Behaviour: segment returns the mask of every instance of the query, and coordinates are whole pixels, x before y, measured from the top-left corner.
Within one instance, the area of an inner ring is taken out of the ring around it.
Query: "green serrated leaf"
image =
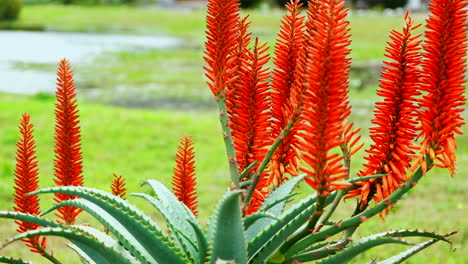
[[[408,259],[412,256],[416,254],[426,248],[441,240],[437,239],[431,239],[431,240],[418,244],[407,250],[399,254],[392,257],[379,262],[376,264],[399,264]],[[450,233],[446,236],[453,234],[454,233]]]
[[[48,209],[44,211],[44,215],[63,206],[72,206],[80,208],[87,212],[97,220],[117,238],[137,259],[143,263],[149,263],[152,258],[151,254],[148,252],[138,239],[134,237],[128,229],[128,228],[132,226],[124,226],[120,221],[116,219],[108,212],[104,210],[100,207],[89,201],[82,199],[75,199],[71,200],[68,200],[55,205]],[[84,227],[78,227],[82,229]]]
[[[153,260],[149,262],[155,263],[159,262],[164,263],[185,264],[184,257],[180,254],[180,250],[174,246],[173,242],[169,240],[165,234],[155,225],[151,219],[125,200],[121,198],[105,192],[93,188],[83,187],[68,186],[66,187],[59,187],[49,188],[34,192],[31,194],[50,193],[63,193],[78,196],[93,203],[101,208],[118,221],[130,232],[151,255]]]
[[[195,231],[197,239],[199,262],[200,263],[205,263],[206,260],[207,262],[208,252],[208,244],[205,236],[203,232],[198,223],[196,223],[190,220],[187,221],[191,224]]]
[[[378,238],[374,240],[370,240],[359,244],[354,244],[345,248],[341,251],[338,252],[334,255],[322,261],[318,262],[320,264],[334,264],[338,263],[343,264],[349,263],[353,258],[369,249],[380,245],[392,243],[397,244],[411,245],[412,244],[401,239],[394,238],[390,237],[384,237],[382,238]],[[309,261],[310,257],[315,257],[309,253],[304,253],[291,258],[300,262],[304,262]]]
[[[291,193],[296,186],[305,178],[305,174],[295,177],[284,183],[276,189],[272,191],[270,195],[264,201],[258,211],[267,213],[275,216],[279,216],[283,211],[287,201],[293,196]],[[266,218],[258,221],[250,226],[246,231],[247,241],[251,241],[254,237],[258,236],[263,229],[268,226],[275,222],[275,220]]]
[[[441,235],[434,232],[419,230],[411,230],[407,229],[409,230],[400,230],[384,232],[365,237],[355,242],[356,243],[360,243],[364,242],[368,240],[371,240],[382,237],[422,237],[431,238],[444,241],[448,243],[452,242],[445,238],[457,232],[452,232],[447,234]]]
[[[20,259],[16,259],[8,257],[2,256],[0,256],[0,263],[17,264],[33,264],[33,262],[28,261],[24,261]]]
[[[127,259],[96,239],[93,235],[83,231],[63,228],[59,227],[48,227],[29,231],[19,234],[5,242],[1,247],[5,247],[15,241],[30,237],[39,236],[56,236],[64,238],[79,247],[93,262],[101,264],[116,264],[114,263],[128,264],[133,263]]]
[[[72,228],[80,230],[86,232],[93,235],[95,238],[106,246],[113,249],[115,252],[121,255],[132,262],[132,263],[136,263],[137,261],[134,256],[135,256],[134,252],[130,252],[123,246],[121,244],[105,233],[99,230],[89,226],[75,225],[72,226]]]
[[[272,219],[276,221],[280,220],[279,218],[271,214],[262,212],[256,212],[244,218],[244,229],[247,230],[251,225],[255,223],[261,219],[268,218]]]
[[[215,264],[218,260],[229,261],[233,261],[237,264],[247,264],[247,253],[243,227],[242,214],[240,208],[240,192],[227,191],[227,193],[218,204],[215,210],[214,217],[214,236],[212,239],[213,242],[210,263]]]
[[[196,248],[192,247],[192,242],[196,240],[196,237],[193,229],[187,220],[197,221],[195,217],[187,207],[182,203],[163,185],[154,185],[153,189],[158,196],[158,198],[145,194],[140,193],[130,194],[133,196],[143,198],[156,208],[165,220],[171,235],[174,239],[176,245],[183,250],[184,253],[188,256],[191,261],[195,261],[196,264],[200,264],[195,259],[190,257],[197,255]],[[168,194],[171,197],[167,197]],[[161,190],[163,188],[166,190]]]
[[[279,217],[280,221],[278,221],[266,228],[259,235],[249,242],[248,248],[249,256],[249,263],[255,264],[256,263],[264,263],[272,255],[273,255],[289,236],[299,229],[304,225],[315,210],[315,203],[317,199],[315,196],[311,195],[296,204],[282,215]],[[333,200],[336,195],[336,191],[328,197],[325,204],[327,205]]]

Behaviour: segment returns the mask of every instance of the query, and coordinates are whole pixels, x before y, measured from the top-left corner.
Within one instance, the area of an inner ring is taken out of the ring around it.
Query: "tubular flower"
[[[231,118],[231,125],[235,127],[232,131],[236,154],[240,173],[255,161],[261,162],[265,156],[267,149],[270,132],[268,129],[270,116],[269,107],[269,86],[266,80],[270,77],[268,70],[265,66],[269,59],[269,55],[266,53],[267,49],[266,44],[259,45],[257,38],[254,44],[253,51],[248,51],[246,59],[242,62],[239,74],[240,80],[236,89],[236,95],[233,99],[232,103],[236,106],[236,111]],[[260,176],[260,180],[254,193],[247,213],[256,211],[265,197],[266,193],[263,189],[266,175],[266,171]],[[253,172],[258,168],[259,162],[252,169]]]
[[[232,122],[233,115],[239,110],[239,106],[236,102],[239,100],[234,99],[239,96],[238,94],[238,90],[241,80],[238,76],[242,74],[241,72],[243,69],[242,64],[249,60],[248,56],[251,33],[247,32],[250,24],[251,23],[247,21],[248,15],[239,21],[237,38],[231,55],[235,61],[229,65],[233,69],[229,71],[233,74],[234,81],[227,86],[226,103],[227,112],[229,116],[229,126],[233,132],[239,129],[237,124]]]
[[[233,102],[236,106],[237,111],[232,115],[231,122],[236,128],[233,132],[233,136],[240,173],[252,163],[256,160],[261,161],[265,155],[267,144],[269,121],[269,111],[268,107],[269,99],[269,87],[266,81],[269,77],[268,68],[264,67],[269,59],[269,55],[265,54],[267,50],[266,44],[258,45],[258,40],[256,40],[254,46],[254,50],[248,52],[248,57],[242,64],[240,74],[240,80],[235,97]]]
[[[423,155],[429,154],[437,166],[448,168],[453,177],[455,169],[455,152],[456,148],[455,135],[463,133],[460,128],[464,123],[462,115],[466,98],[464,97],[467,41],[467,13],[466,8],[468,4],[467,0],[434,0],[429,4],[430,15],[426,25],[425,38],[422,66],[423,70],[422,83],[423,98],[421,99],[419,117],[421,124],[422,147],[421,151]]]
[[[26,195],[29,193],[38,190],[38,168],[35,153],[35,142],[32,134],[33,132],[33,126],[30,122],[30,116],[27,114],[23,114],[19,128],[20,130],[20,135],[19,140],[16,145],[17,147],[17,153],[15,173],[15,188],[14,201],[15,205],[14,210],[21,213],[31,214],[36,216],[40,214],[39,197],[36,195]],[[46,246],[46,238],[42,238],[41,242],[39,236],[23,239],[28,247],[32,248],[32,251],[38,253],[42,253]],[[19,227],[17,230],[20,234],[28,231],[37,229],[39,225],[23,221],[16,221]]]
[[[307,48],[308,57],[307,64],[308,69],[306,78],[308,82],[303,101],[307,100],[302,114],[304,129],[301,135],[303,139],[299,147],[302,152],[302,158],[309,167],[300,169],[308,174],[306,181],[311,187],[318,191],[319,196],[325,196],[333,190],[342,188],[346,185],[334,182],[347,176],[347,170],[341,163],[343,157],[337,154],[332,154],[331,151],[344,143],[343,135],[345,130],[346,120],[350,113],[350,109],[348,101],[348,79],[350,63],[348,56],[351,51],[348,47],[350,43],[348,31],[349,22],[345,20],[348,12],[344,8],[344,0],[326,0],[309,9],[316,12],[309,15],[310,19],[307,31],[313,41]]]
[[[113,173],[114,178],[111,184],[111,190],[113,195],[118,196],[124,199],[125,199],[127,189],[125,187],[126,185],[125,178],[122,177],[122,175],[119,176],[114,173],[114,175]]]
[[[76,96],[74,81],[69,62],[65,59],[60,61],[57,82],[57,90],[56,94],[57,100],[55,114],[56,114],[55,137],[55,157],[54,161],[55,177],[54,181],[57,186],[83,186],[82,165],[81,140]],[[74,224],[77,216],[81,211],[79,208],[69,206],[59,208],[57,216],[63,220],[68,225]],[[76,198],[72,195],[57,193],[55,197],[54,201],[59,202]]]
[[[369,200],[373,198],[377,203],[391,194],[403,183],[407,180],[406,172],[411,166],[410,162],[414,156],[414,151],[415,147],[412,142],[416,136],[416,120],[417,112],[416,97],[421,94],[418,90],[420,85],[419,78],[419,68],[420,60],[419,49],[420,43],[418,39],[420,35],[413,36],[412,31],[421,25],[413,26],[413,20],[405,14],[406,24],[402,33],[394,30],[390,34],[391,41],[386,49],[386,56],[392,61],[385,61],[384,70],[381,75],[380,88],[376,93],[383,98],[382,102],[377,102],[372,123],[377,126],[370,128],[370,133],[373,143],[368,151],[370,155],[366,158],[367,162],[358,176],[369,176],[379,174],[387,174],[383,177],[372,179],[362,182],[362,187],[349,195],[349,197],[361,193],[358,210],[362,210],[367,207]]]
[[[275,47],[275,52],[274,63],[275,67],[272,73],[271,100],[271,114],[272,118],[271,122],[272,134],[271,139],[275,140],[279,136],[281,132],[288,124],[289,120],[286,118],[294,108],[288,99],[291,95],[291,90],[297,75],[297,66],[299,59],[299,55],[303,47],[304,25],[304,18],[300,13],[299,9],[302,5],[299,0],[290,1],[286,6],[288,12],[283,18],[281,22],[281,30],[278,35],[277,43]],[[297,175],[297,153],[293,145],[296,140],[295,134],[296,130],[292,130],[283,140],[272,157],[270,167],[271,175],[266,184],[269,186],[272,184],[276,187],[285,179],[284,174]]]
[[[176,155],[176,166],[174,169],[174,174],[172,183],[173,187],[173,191],[176,196],[182,202],[192,211],[195,216],[199,215],[198,214],[197,207],[198,205],[196,191],[196,181],[195,174],[194,157],[193,144],[190,137],[184,137],[180,139],[180,144],[178,147],[178,152]]]
[[[239,5],[237,0],[209,0],[206,20],[207,24],[207,40],[205,43],[205,60],[208,66],[204,67],[208,81],[208,85],[217,99],[220,95],[224,97],[228,86],[238,77],[233,74],[237,69],[232,65],[235,58],[231,56],[233,53],[238,33],[239,17]]]

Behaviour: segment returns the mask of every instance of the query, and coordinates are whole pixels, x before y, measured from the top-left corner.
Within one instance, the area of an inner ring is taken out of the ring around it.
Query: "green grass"
[[[98,57],[91,65],[75,65],[78,87],[82,93],[98,87],[103,92],[98,102],[121,103],[123,99],[132,101],[128,96],[151,98],[152,103],[174,103],[172,109],[180,108],[186,103],[201,106],[198,110],[149,110],[118,108],[86,103],[80,103],[83,143],[85,184],[108,191],[112,173],[123,174],[128,180],[129,192],[144,191],[139,186],[140,182],[153,177],[170,185],[178,137],[191,134],[195,142],[196,162],[199,185],[201,220],[205,222],[216,201],[227,187],[229,179],[226,159],[216,113],[209,106],[213,105],[209,90],[204,84],[202,54],[205,10],[149,10],[116,6],[106,7],[65,7],[53,5],[25,6],[20,22],[2,26],[47,28],[66,31],[92,31],[143,34],[161,33],[183,38],[185,44],[180,48],[159,51],[117,52]],[[440,263],[455,264],[468,263],[468,257],[464,253],[468,236],[466,219],[468,215],[466,206],[468,182],[468,135],[458,137],[458,174],[452,179],[445,170],[433,170],[421,181],[420,185],[395,208],[384,221],[373,219],[364,224],[356,235],[360,236],[392,229],[422,227],[442,233],[458,229],[459,233],[453,237],[455,252],[451,252],[447,244],[438,243],[406,263]],[[30,97],[0,94],[0,184],[0,209],[11,209],[15,145],[18,134],[17,127],[21,113],[29,112],[36,127],[35,132],[38,148],[41,182],[41,187],[51,186],[53,175],[53,98],[43,94]],[[353,38],[353,59],[358,61],[381,60],[389,29],[401,29],[402,17],[370,17],[350,16]],[[354,109],[353,119],[357,127],[362,127],[363,141],[370,145],[367,129],[370,124],[372,105],[376,98],[372,88],[361,92],[352,91],[350,96]],[[253,34],[265,41],[274,41],[282,11],[274,10],[270,12],[253,11],[251,15]],[[365,254],[355,263],[364,263],[375,255],[384,256],[401,251],[404,247],[382,247]],[[37,260],[37,256],[28,254],[20,242],[0,251],[4,255],[21,256]],[[17,64],[16,68],[50,71],[56,67],[51,65]],[[0,226],[0,240],[14,234],[14,225],[10,223]],[[72,264],[79,262],[69,259],[67,249],[60,247],[54,251],[58,257]],[[354,205],[354,199],[345,203],[338,217],[348,217]],[[355,173],[362,166],[364,151],[360,151],[354,159],[352,165]],[[43,209],[50,204],[51,196],[42,196]],[[118,87],[132,89],[129,94],[118,95]],[[52,248],[62,242],[51,239]],[[82,222],[91,221],[84,213]],[[142,209],[145,204],[133,199]],[[309,187],[303,186],[302,191],[310,192]],[[423,16],[417,16],[417,21],[422,21]]]

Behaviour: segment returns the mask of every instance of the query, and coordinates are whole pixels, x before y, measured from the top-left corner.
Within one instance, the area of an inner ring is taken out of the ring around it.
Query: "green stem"
[[[231,180],[235,187],[239,187],[239,174],[237,161],[235,149],[233,141],[232,136],[231,130],[229,126],[227,110],[225,100],[225,95],[219,94],[217,99],[217,103],[220,117],[221,126],[223,133],[223,137],[225,145],[229,163],[230,174]]]
[[[50,261],[51,262],[55,264],[62,264],[61,262],[54,257],[52,253],[48,253],[43,247],[38,244],[35,244],[35,248],[38,252],[39,250],[39,254]]]
[[[320,241],[322,241],[347,229],[350,229],[349,233],[351,233],[362,223],[368,219],[378,214],[397,202],[401,197],[414,187],[423,175],[423,171],[420,166],[413,175],[403,186],[399,188],[389,196],[371,208],[354,216],[349,219],[334,225],[324,230],[314,234],[311,234],[293,245],[289,249],[285,248],[287,251],[285,255],[286,258],[290,258],[296,254],[307,248],[311,245]],[[426,157],[427,163],[427,167],[430,168],[433,162],[429,157]]]
[[[270,161],[273,155],[278,147],[284,140],[289,134],[294,122],[290,122],[281,132],[274,142],[270,147],[267,153],[259,166],[256,171],[253,175],[252,183],[249,187],[247,191],[247,193],[244,200],[244,208],[246,208],[250,203],[251,198],[257,186],[261,176],[263,172],[266,168]]]
[[[278,147],[284,140],[289,134],[293,126],[294,122],[290,122],[281,132],[279,136],[277,137],[275,141],[271,146],[266,155],[259,166],[257,170],[257,175],[261,175],[266,167],[270,161],[274,153]]]
[[[339,190],[335,199],[331,206],[325,215],[319,223],[318,223],[316,231],[320,231],[321,227],[328,221],[335,211],[341,201],[342,197],[346,194],[346,190],[340,189],[342,190]],[[344,166],[347,170],[347,175],[344,179],[348,179],[350,174],[351,159],[351,155],[348,149],[348,147],[346,143],[344,143],[340,145],[343,154],[343,158]]]
[[[289,248],[302,239],[307,236],[314,232],[317,223],[321,215],[322,215],[325,204],[326,197],[318,197],[316,204],[316,207],[311,219],[310,219],[305,227],[304,227],[292,237],[286,241],[280,249],[280,252],[284,254]],[[336,200],[336,196],[335,199],[333,200]]]

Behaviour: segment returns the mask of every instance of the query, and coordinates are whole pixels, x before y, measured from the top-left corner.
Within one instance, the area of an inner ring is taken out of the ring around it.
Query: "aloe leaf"
[[[283,211],[287,201],[293,196],[291,193],[296,186],[305,178],[305,173],[289,180],[281,185],[276,189],[272,191],[270,195],[264,201],[258,211],[267,213],[271,214],[275,216],[279,216]],[[267,218],[258,221],[249,227],[246,231],[246,236],[248,241],[251,241],[254,237],[258,236],[261,231],[267,226],[274,224],[275,220]]]
[[[249,263],[255,264],[256,263],[263,263],[286,241],[288,237],[304,225],[315,210],[315,203],[317,199],[315,196],[311,195],[295,205],[279,217],[280,221],[278,221],[266,228],[256,237],[250,241],[248,246],[249,258]],[[336,195],[336,192],[327,197],[326,205],[332,201]]]
[[[24,221],[36,224],[43,227],[65,227],[65,226],[55,222],[42,218],[41,217],[28,214],[11,211],[0,211],[0,218],[12,219],[22,221]]]
[[[380,264],[399,264],[406,260],[417,253],[426,248],[439,241],[439,240],[435,239],[431,239],[431,240],[421,243],[399,254],[392,257],[379,262],[375,262],[373,263]]]
[[[223,197],[216,207],[214,214],[212,225],[215,229],[211,231],[214,235],[211,240],[213,241],[210,263],[215,264],[218,260],[229,261],[233,261],[238,264],[243,264],[247,263],[247,253],[243,227],[242,214],[240,208],[240,192],[229,191]]]
[[[257,212],[255,213],[250,215],[244,218],[244,229],[247,230],[251,225],[255,223],[261,219],[268,218],[275,220],[279,220],[279,218],[271,214],[262,212]]]
[[[68,186],[66,187],[58,187],[43,189],[32,193],[32,194],[51,193],[63,193],[77,196],[95,204],[114,218],[138,241],[152,257],[151,263],[164,263],[185,264],[184,257],[180,255],[180,252],[162,231],[143,213],[125,200],[121,198],[105,192],[93,188],[83,187]]]
[[[441,235],[433,232],[420,230],[411,230],[407,229],[409,230],[400,230],[384,232],[365,237],[355,242],[355,243],[359,243],[378,238],[383,237],[423,237],[435,239],[444,241],[448,243],[452,242],[445,237],[447,237],[456,233],[457,232],[451,232],[447,234]]]
[[[183,251],[192,261],[196,260],[190,257],[197,255],[196,248],[192,246],[193,242],[196,238],[193,228],[187,221],[188,218],[193,221],[197,221],[191,212],[189,213],[183,208],[185,205],[178,200],[175,196],[170,198],[167,197],[163,198],[156,198],[147,194],[137,193],[132,194],[132,196],[143,198],[156,208],[164,218],[171,235],[174,239],[176,245],[183,250]],[[169,195],[166,193],[161,194],[160,190],[158,197]],[[171,192],[170,196],[174,196]],[[195,262],[196,264],[200,264],[199,262]],[[168,201],[172,199],[172,202]],[[179,232],[175,231],[179,229]]]
[[[399,254],[392,257],[379,262],[376,264],[399,264],[406,260],[417,253],[437,242],[441,240],[446,240],[444,239],[439,239],[435,238],[428,241],[418,244],[407,250]],[[453,232],[448,234],[446,235],[451,235]]]
[[[73,244],[67,244],[66,246],[73,250],[80,258],[81,263],[86,264],[95,264],[91,258],[82,250],[80,248]]]
[[[304,174],[298,176],[294,177],[281,185],[276,189],[271,192],[271,193],[265,200],[262,204],[259,210],[264,211],[268,208],[267,212],[277,216],[283,212],[286,203],[284,200],[280,203],[275,202],[289,195],[296,186],[307,176]],[[270,206],[274,204],[273,208]]]
[[[74,199],[72,200],[67,200],[55,205],[48,209],[42,213],[45,214],[64,206],[72,206],[80,208],[87,212],[97,220],[107,229],[137,258],[144,263],[149,263],[152,259],[151,255],[137,239],[132,235],[128,229],[131,226],[124,226],[120,221],[116,219],[106,211],[101,208],[93,203],[89,201],[82,199]]]
[[[197,240],[198,250],[197,249],[199,259],[199,263],[203,263],[207,260],[208,252],[208,244],[205,235],[204,235],[202,230],[199,225],[191,220],[188,220],[189,224],[194,228]]]
[[[81,249],[93,262],[101,264],[116,264],[114,263],[128,264],[133,263],[127,259],[106,245],[106,244],[99,241],[92,235],[86,232],[79,230],[68,229],[59,227],[48,227],[29,231],[19,234],[5,242],[2,246],[2,248],[14,242],[15,241],[30,237],[39,236],[58,236],[67,239]]]
[[[124,257],[129,260],[133,263],[136,263],[137,261],[134,256],[134,252],[130,252],[121,244],[105,233],[95,228],[88,226],[77,225],[73,225],[72,227],[79,230],[86,232],[93,235],[97,240],[101,242],[108,247],[112,248],[113,250]]]
[[[33,262],[28,261],[24,261],[20,259],[16,259],[8,257],[2,256],[0,256],[0,263],[17,264],[33,264]]]
[[[349,263],[353,258],[362,253],[372,248],[380,245],[392,243],[395,244],[401,244],[410,245],[410,243],[401,239],[389,237],[383,237],[357,244],[353,244],[332,256],[322,261],[318,262],[318,264],[334,264],[338,263],[343,264]],[[305,262],[314,259],[316,259],[314,255],[308,252],[290,258],[300,262]]]
[[[198,221],[189,208],[183,203],[178,200],[178,199],[165,185],[158,181],[153,179],[145,180],[142,185],[149,185],[157,196],[155,197],[145,194],[138,193],[131,195],[145,199],[153,205],[159,212],[162,215],[166,222],[171,235],[174,239],[177,246],[182,249],[189,259],[196,264],[199,264],[196,259],[191,256],[199,255],[196,250],[192,245],[196,238],[195,232],[187,220],[189,219],[197,223]],[[182,233],[187,237],[181,236]],[[178,230],[182,232],[177,232],[175,230]]]

